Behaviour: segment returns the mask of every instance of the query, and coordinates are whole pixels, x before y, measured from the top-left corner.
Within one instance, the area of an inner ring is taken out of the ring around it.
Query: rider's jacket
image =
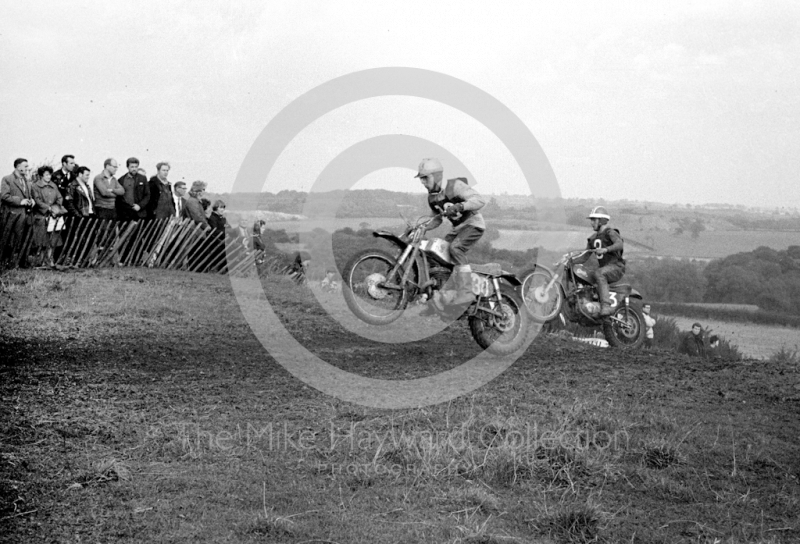
[[[623,258],[623,242],[618,229],[609,228],[605,228],[589,237],[587,241],[587,249],[597,249],[601,247],[608,248],[618,243],[618,249],[613,250],[597,257],[599,266],[601,267],[618,263],[624,266],[625,262]]]
[[[482,215],[479,211],[485,204],[484,198],[476,191],[468,185],[466,178],[461,177],[448,179],[443,189],[436,193],[428,193],[428,205],[434,213],[442,213],[446,203],[463,203],[464,211],[455,217],[449,218],[455,230],[461,230],[467,226],[471,226],[481,229],[485,229],[485,223]]]

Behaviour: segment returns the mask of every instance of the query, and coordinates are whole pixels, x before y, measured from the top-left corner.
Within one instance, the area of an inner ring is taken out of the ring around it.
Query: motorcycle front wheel
[[[502,318],[480,311],[474,316],[469,316],[469,324],[471,333],[476,342],[484,349],[495,355],[511,355],[523,347],[529,330],[529,314],[521,297],[511,286],[501,285],[499,310],[504,314]]]
[[[634,306],[630,305],[626,307],[620,306],[615,310],[610,319],[604,319],[602,325],[604,335],[610,346],[618,348],[631,349],[640,347],[644,340],[645,335],[644,322],[643,316],[640,310]]]
[[[545,289],[553,277],[550,273],[540,268],[535,268],[525,272],[520,276],[522,283],[521,292],[526,305],[534,321],[538,323],[544,323],[557,317],[562,307],[564,299],[563,291],[557,283],[549,289]]]
[[[402,315],[409,301],[409,292],[406,288],[394,289],[382,287],[382,283],[399,284],[404,270],[400,268],[395,276],[389,277],[396,263],[396,259],[386,252],[378,249],[372,249],[359,252],[349,260],[342,275],[343,279],[343,294],[348,307],[360,320],[373,325],[385,325],[394,322]]]

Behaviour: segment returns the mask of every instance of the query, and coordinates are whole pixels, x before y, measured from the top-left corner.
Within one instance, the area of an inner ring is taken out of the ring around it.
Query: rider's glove
[[[445,206],[445,208],[443,213],[446,217],[451,218],[449,217],[454,217],[463,212],[464,208],[463,203],[457,203],[449,206]]]

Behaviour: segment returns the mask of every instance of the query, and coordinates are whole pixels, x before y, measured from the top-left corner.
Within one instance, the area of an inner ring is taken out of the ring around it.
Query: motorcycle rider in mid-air
[[[466,258],[466,253],[482,236],[485,230],[485,222],[479,210],[485,206],[485,200],[481,195],[468,185],[466,177],[449,179],[443,187],[443,166],[437,158],[426,158],[420,163],[417,176],[428,191],[428,205],[435,214],[440,214],[449,219],[453,227],[452,231],[446,235],[445,239],[449,244],[450,257],[455,266],[449,284],[455,279],[456,289],[441,290],[440,301],[444,306],[460,306],[473,302],[471,267]],[[427,230],[433,230],[441,225],[443,217],[439,216],[430,223]],[[430,306],[423,315],[431,315],[435,313]]]
[[[588,217],[595,232],[587,240],[587,249],[593,249],[598,261],[598,268],[591,273],[590,279],[596,287],[601,306],[600,316],[605,317],[613,314],[609,289],[609,283],[618,282],[623,276],[625,272],[625,261],[623,257],[623,240],[620,235],[619,230],[608,226],[610,216],[603,206],[596,206],[591,211]],[[585,257],[574,260],[575,264],[585,262],[592,255],[588,253]]]

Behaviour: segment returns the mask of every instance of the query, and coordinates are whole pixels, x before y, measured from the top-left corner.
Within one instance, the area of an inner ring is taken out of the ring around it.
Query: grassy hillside
[[[444,405],[397,411],[368,409],[329,398],[298,381],[266,353],[245,323],[225,277],[161,271],[113,269],[62,274],[17,272],[0,277],[1,361],[0,540],[10,542],[71,541],[285,542],[289,543],[480,542],[790,543],[800,539],[798,520],[800,438],[798,368],[768,363],[701,363],[667,352],[618,353],[555,337],[539,338],[509,370],[471,395]],[[332,321],[307,289],[276,279],[265,282],[265,293],[292,335],[333,365],[361,375],[403,380],[436,373],[477,354],[477,348],[460,322],[430,340],[401,344],[378,344],[356,336]]]

